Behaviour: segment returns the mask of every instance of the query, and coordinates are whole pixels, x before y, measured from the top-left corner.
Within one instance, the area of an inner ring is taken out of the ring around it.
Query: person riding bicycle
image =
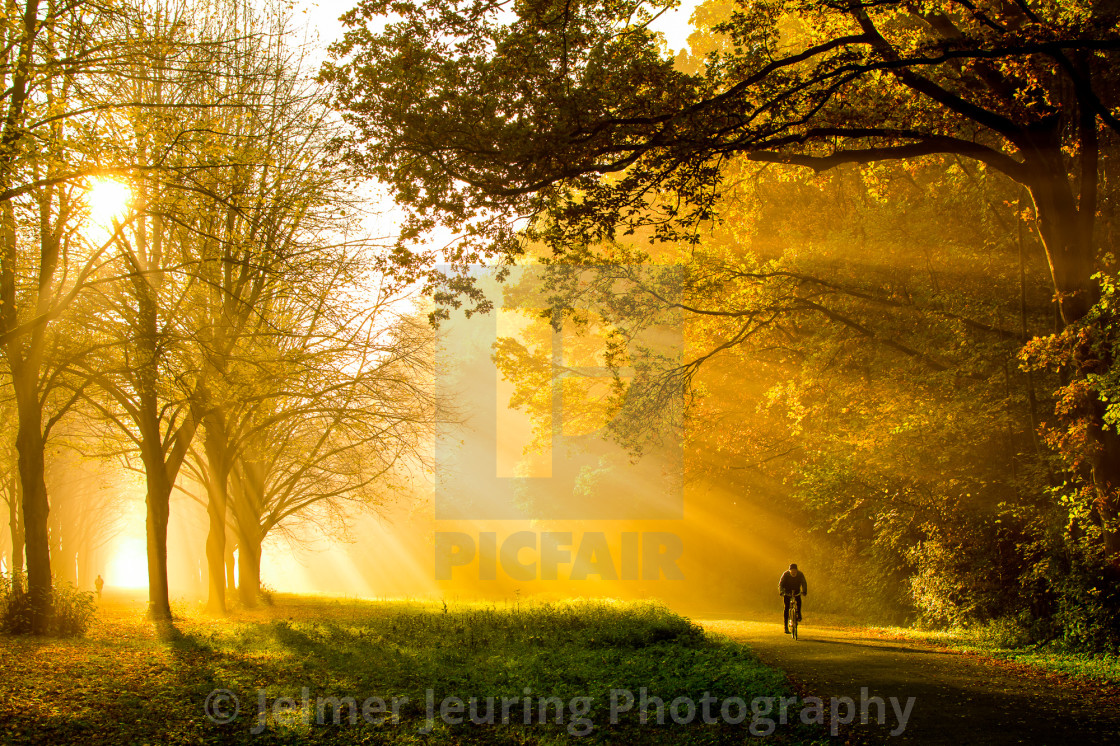
[[[801,614],[802,596],[807,595],[807,582],[804,574],[799,571],[795,563],[791,563],[788,570],[781,577],[779,583],[779,594],[784,597],[784,626],[786,635],[790,633],[789,624],[789,618],[791,598],[796,598],[796,621],[801,622]]]

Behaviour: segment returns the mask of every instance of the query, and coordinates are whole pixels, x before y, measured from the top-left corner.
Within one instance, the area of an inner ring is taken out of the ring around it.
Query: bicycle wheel
[[[795,613],[792,617],[790,624],[791,624],[791,638],[796,641],[798,638],[798,624]]]

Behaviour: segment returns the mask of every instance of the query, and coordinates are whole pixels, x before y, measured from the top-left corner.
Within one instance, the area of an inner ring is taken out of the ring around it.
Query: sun
[[[119,544],[116,552],[108,564],[105,581],[107,585],[120,588],[144,588],[148,586],[148,577],[146,544],[143,539],[130,537],[122,540]]]
[[[97,225],[108,228],[112,226],[114,222],[119,221],[126,215],[131,205],[133,195],[129,185],[122,181],[106,178],[94,178],[89,181],[86,196],[86,202],[91,220]]]

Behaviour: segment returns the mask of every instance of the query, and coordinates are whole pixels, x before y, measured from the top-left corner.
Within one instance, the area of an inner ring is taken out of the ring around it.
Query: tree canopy
[[[838,165],[946,153],[973,159],[1027,186],[1035,199],[1066,321],[1080,318],[1094,301],[1092,230],[1098,202],[1101,138],[1117,134],[1115,60],[1120,45],[1115,2],[951,3],[774,0],[730,5],[728,18],[713,26],[725,40],[689,73],[662,54],[647,22],[664,4],[638,2],[362,2],[343,19],[353,28],[333,50],[339,59],[323,73],[336,87],[336,101],[355,130],[345,152],[389,186],[411,216],[396,263],[412,267],[410,246],[437,222],[465,232],[451,258],[517,254],[518,245],[498,216],[535,216],[533,230],[557,252],[570,253],[620,230],[648,224],[663,238],[686,238],[710,213],[726,160],[735,155],[825,169]],[[364,24],[381,13],[389,16],[384,32],[374,34]]]

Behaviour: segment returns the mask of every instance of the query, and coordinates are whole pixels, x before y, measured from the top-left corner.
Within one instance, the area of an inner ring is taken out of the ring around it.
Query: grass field
[[[180,606],[174,626],[158,628],[144,621],[140,602],[106,599],[91,630],[82,638],[62,640],[26,637],[0,637],[0,743],[504,743],[739,743],[764,729],[767,718],[751,714],[752,699],[791,695],[783,674],[761,664],[741,645],[706,634],[687,619],[655,604],[598,602],[490,605],[340,600],[279,595],[274,606],[217,620]],[[767,743],[818,743],[823,732],[809,726],[778,725]],[[657,697],[663,701],[663,724],[657,725]]]

